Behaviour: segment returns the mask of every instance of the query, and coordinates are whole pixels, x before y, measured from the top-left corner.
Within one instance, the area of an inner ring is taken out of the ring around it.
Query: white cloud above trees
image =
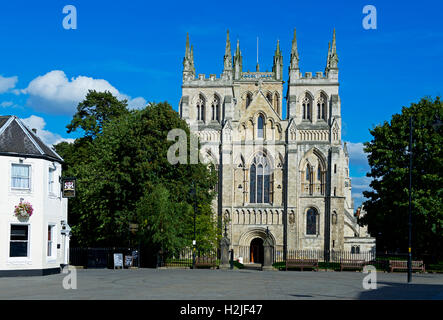
[[[142,108],[146,105],[146,100],[142,97],[133,98],[121,92],[104,79],[96,79],[82,75],[68,79],[64,71],[58,70],[54,70],[37,77],[30,82],[27,88],[20,90],[20,93],[30,95],[26,104],[37,111],[52,114],[65,114],[70,115],[75,113],[78,103],[82,101],[86,96],[88,90],[94,90],[102,92],[109,91],[120,100],[127,99],[129,108],[133,109]]]

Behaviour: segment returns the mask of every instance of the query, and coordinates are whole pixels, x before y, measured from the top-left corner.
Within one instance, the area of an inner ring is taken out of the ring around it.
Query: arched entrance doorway
[[[256,238],[251,241],[250,248],[250,259],[251,263],[259,263],[263,264],[264,260],[264,254],[263,239],[259,238]]]

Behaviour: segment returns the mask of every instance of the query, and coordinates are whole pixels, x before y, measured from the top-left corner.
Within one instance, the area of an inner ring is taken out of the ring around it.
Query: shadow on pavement
[[[361,292],[358,298],[360,300],[443,300],[443,285],[421,284],[406,283],[382,282],[377,282],[377,289],[367,290]]]

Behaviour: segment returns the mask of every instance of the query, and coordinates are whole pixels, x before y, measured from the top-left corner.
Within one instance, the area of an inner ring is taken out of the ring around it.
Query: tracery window
[[[322,96],[318,99],[317,104],[317,118],[320,119],[326,120],[326,99]]]
[[[203,96],[201,94],[197,102],[197,120],[205,121],[205,100]]]
[[[270,203],[270,166],[267,159],[266,155],[262,154],[258,154],[254,159],[251,165],[250,170],[250,203]]]
[[[302,104],[303,108],[303,119],[307,120],[311,120],[311,100],[306,96],[303,100]]]
[[[219,121],[220,102],[220,100],[217,95],[214,95],[214,98],[211,106],[212,112],[212,120],[215,121]]]

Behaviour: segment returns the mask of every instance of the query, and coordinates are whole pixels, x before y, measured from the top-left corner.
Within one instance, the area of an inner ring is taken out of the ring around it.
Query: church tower
[[[243,58],[238,38],[233,57],[228,30],[224,50],[222,72],[218,78],[215,74],[196,76],[193,58],[193,50],[187,35],[183,71],[182,96],[179,107],[179,111],[201,143],[201,157],[206,162],[213,162],[219,173],[218,195],[213,204],[214,214],[227,227],[230,240],[236,258],[241,257],[246,262],[260,262],[262,258],[263,241],[268,238],[275,250],[286,253],[292,250],[322,250],[328,258],[333,250],[346,250],[359,245],[362,251],[374,248],[376,241],[360,229],[354,216],[349,173],[349,156],[341,137],[341,113],[339,93],[338,62],[335,29],[328,50],[325,71],[302,73],[295,29],[290,54],[287,91],[287,117],[283,118],[283,56],[278,39],[270,71],[260,71],[259,67],[253,72],[243,70]]]

